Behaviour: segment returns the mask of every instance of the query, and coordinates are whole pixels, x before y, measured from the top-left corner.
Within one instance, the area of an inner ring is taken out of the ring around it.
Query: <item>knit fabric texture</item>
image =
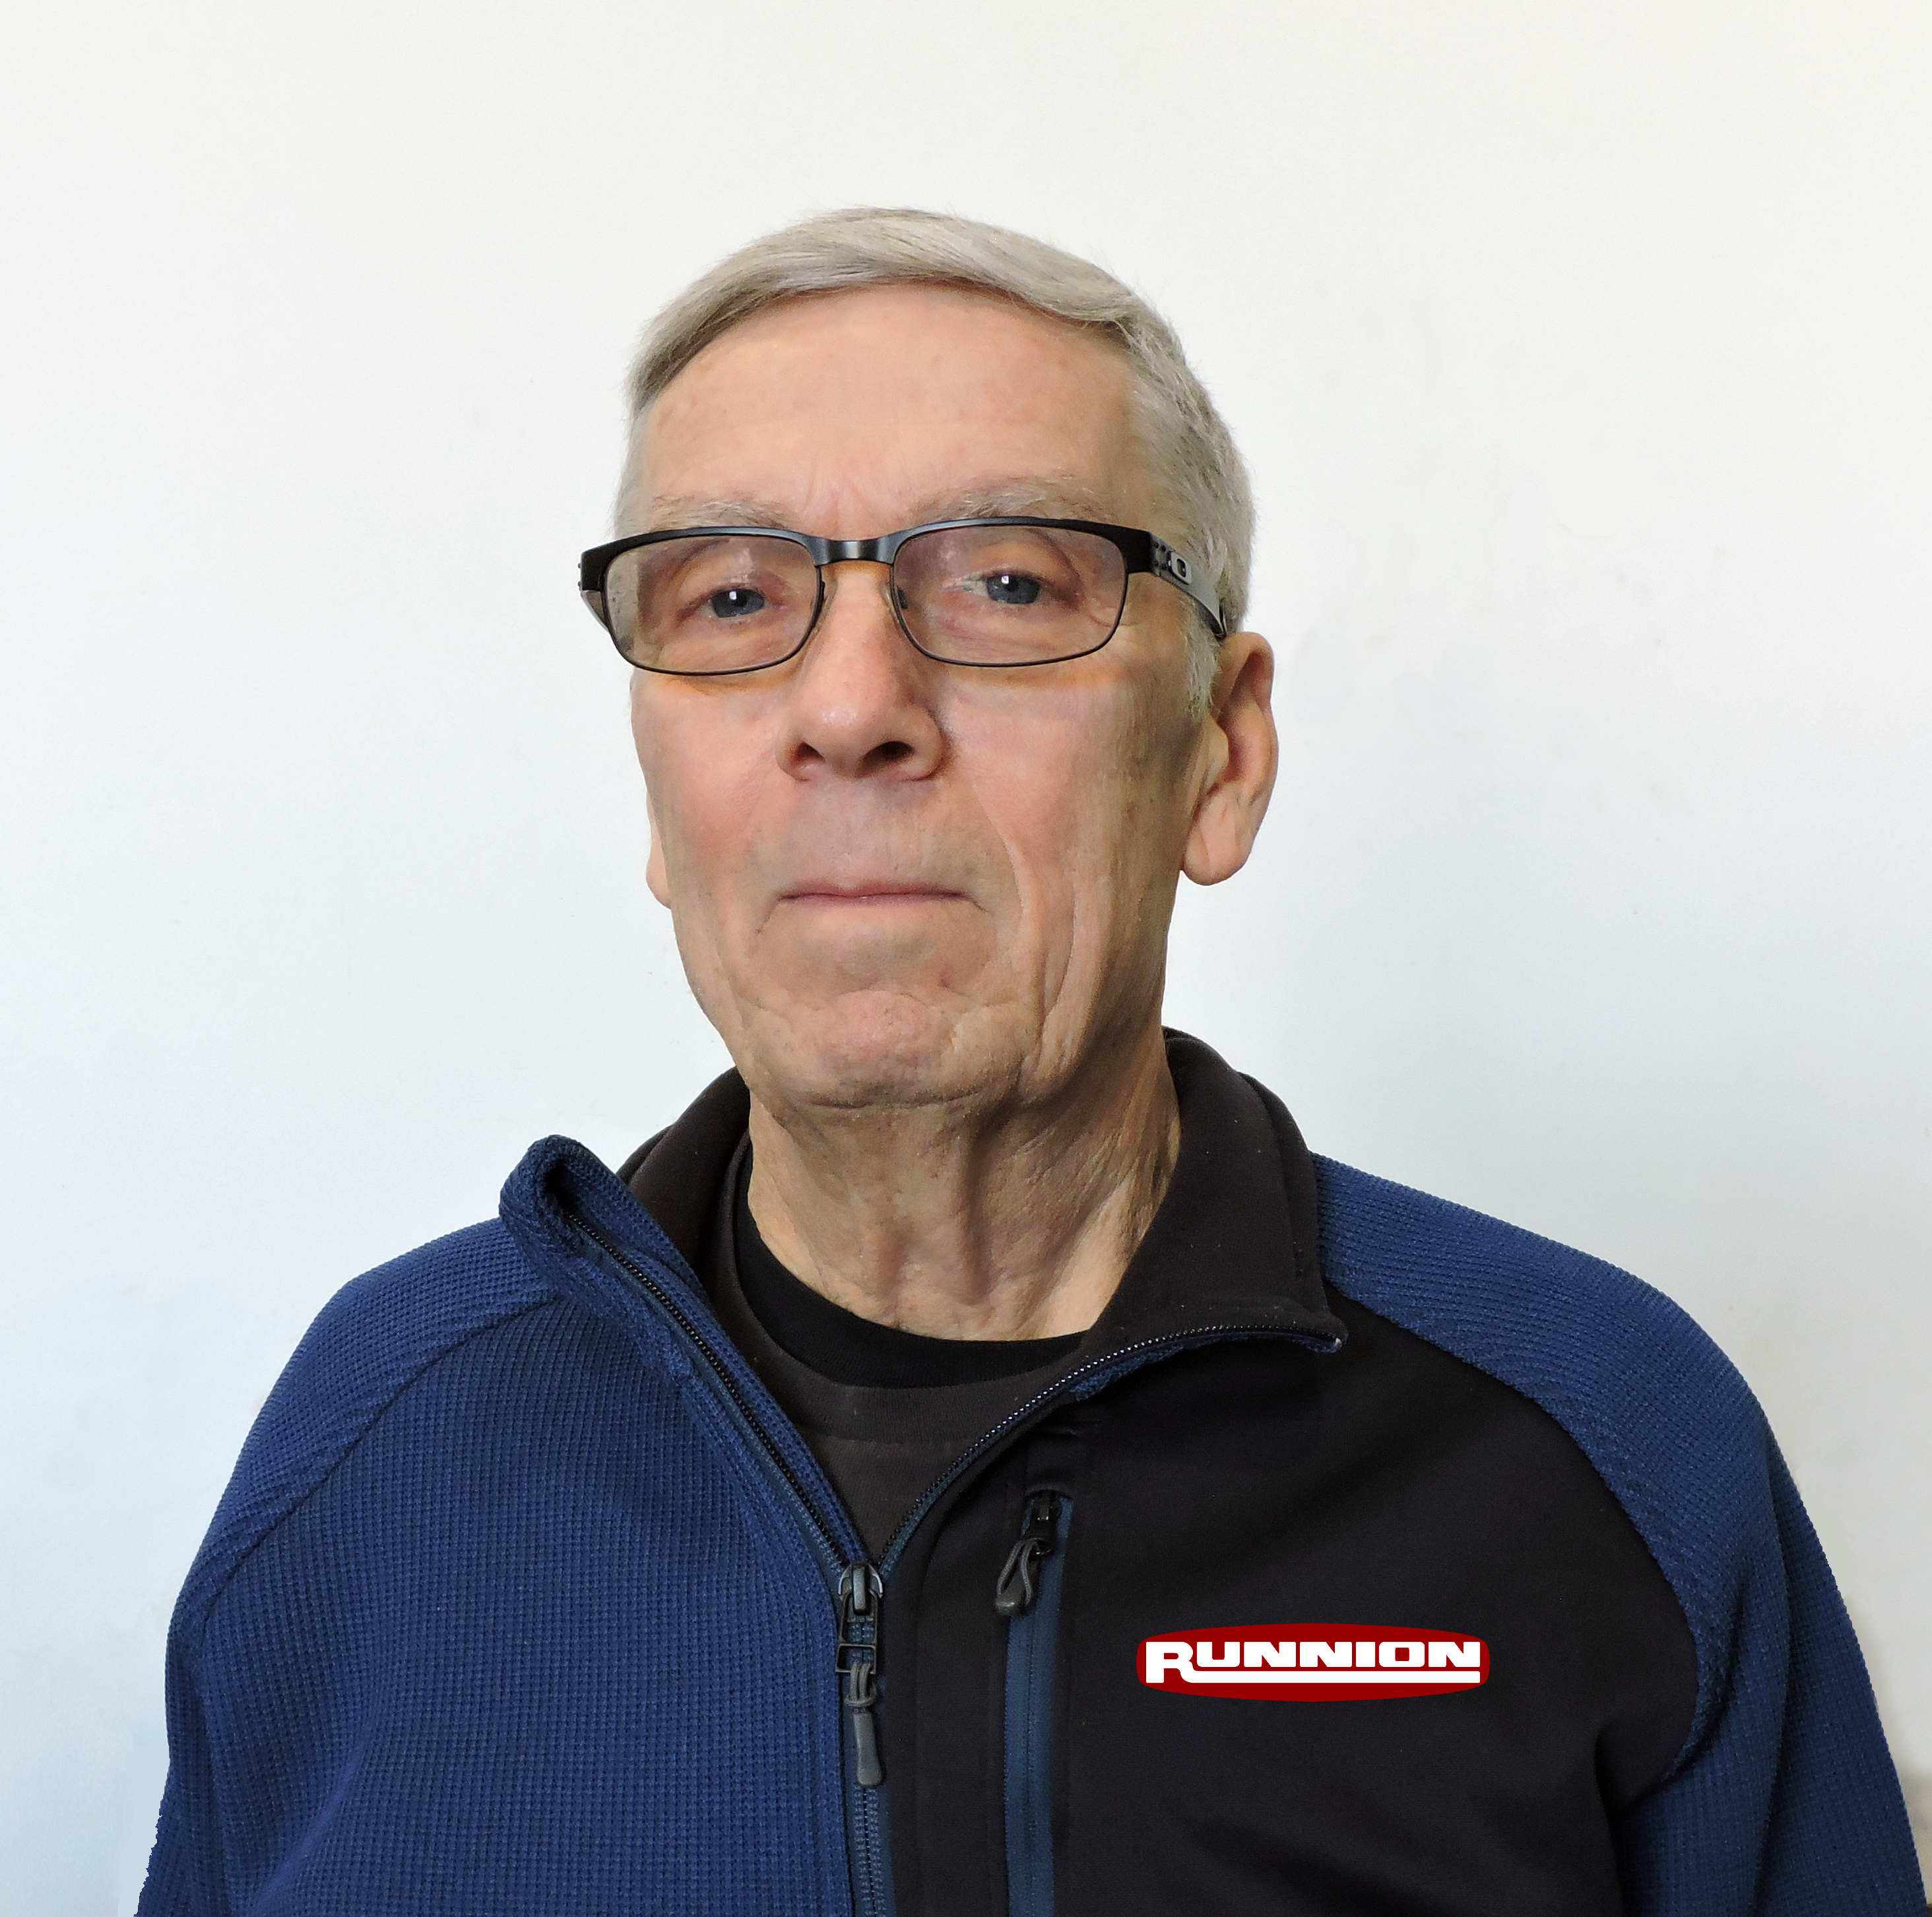
[[[1918,1917],[1925,1906],[1906,1812],[1852,1628],[1815,1535],[1760,1408],[1736,1369],[1688,1316],[1663,1295],[1612,1266],[1481,1215],[1318,1158],[1324,1282],[1527,1395],[1558,1421],[1583,1450],[1628,1514],[1678,1596],[1697,1646],[1700,1692],[1692,1727],[1670,1775],[1620,1832],[1620,1859],[1630,1910],[1688,1917]]]
[[[830,1595],[790,1515],[752,1475],[677,1340],[640,1310],[601,1315],[582,1300],[617,1281],[589,1269],[568,1289],[500,1223],[448,1238],[356,1280],[324,1309],[259,1418],[176,1609],[168,1665],[171,1767],[142,1913],[211,1917],[259,1912],[454,1917],[616,1911],[844,1913],[849,1910]]]
[[[264,1406],[184,1587],[170,1630],[167,1673],[170,1765],[142,1917],[574,1917],[587,1912],[834,1913],[851,1910],[832,1580],[859,1547],[808,1451],[722,1333],[688,1266],[626,1188],[581,1146],[552,1139],[534,1146],[506,1186],[502,1219],[440,1240],[352,1282],[323,1310]],[[1683,1604],[1700,1656],[1697,1719],[1672,1773],[1622,1834],[1630,1910],[1660,1917],[1914,1917],[1922,1907],[1904,1810],[1844,1607],[1754,1402],[1715,1348],[1666,1300],[1611,1268],[1474,1214],[1328,1163],[1321,1165],[1324,1277],[1338,1289],[1526,1394],[1563,1423],[1623,1503]],[[634,1252],[668,1304],[586,1245],[564,1207]]]

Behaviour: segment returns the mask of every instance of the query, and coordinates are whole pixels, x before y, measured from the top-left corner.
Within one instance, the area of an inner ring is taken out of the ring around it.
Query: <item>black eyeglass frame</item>
[[[837,539],[770,526],[707,526],[673,529],[627,537],[585,550],[580,559],[579,593],[628,664],[667,676],[722,677],[767,669],[796,657],[815,632],[826,599],[824,570],[828,565],[854,561],[892,565],[904,545],[921,535],[983,527],[1018,526],[1078,532],[1105,538],[1121,553],[1127,578],[1144,573],[1165,580],[1184,593],[1205,618],[1216,641],[1227,636],[1219,607],[1196,582],[1198,568],[1159,537],[1144,529],[1084,520],[999,514],[926,523],[870,538]],[[610,564],[626,551],[676,540],[707,536],[776,538],[803,548],[818,569],[817,596],[812,615],[797,644],[786,654],[755,665],[696,672],[640,664],[625,654],[608,616],[605,588]],[[1110,642],[1124,616],[1126,594],[1124,586],[1122,604],[1106,637],[1079,651],[1042,660],[987,662],[946,660],[928,651],[910,630],[893,594],[894,616],[904,637],[924,656],[982,670],[1057,663],[1089,655]]]

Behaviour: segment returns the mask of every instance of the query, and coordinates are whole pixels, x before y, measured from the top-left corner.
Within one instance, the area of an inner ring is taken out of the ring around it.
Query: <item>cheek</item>
[[[955,735],[981,808],[1006,848],[1035,949],[1047,963],[1083,964],[1118,942],[1120,915],[1132,912],[1166,866],[1177,866],[1181,834],[1175,829],[1180,786],[1171,738],[1148,720],[1129,687],[1101,684],[1067,693],[1043,693],[1002,713],[978,713]]]
[[[650,798],[656,848],[676,909],[705,911],[721,902],[718,878],[742,868],[746,852],[755,840],[754,807],[759,758],[750,746],[748,727],[704,723],[712,716],[701,708],[684,714],[646,708],[634,705],[633,731]]]

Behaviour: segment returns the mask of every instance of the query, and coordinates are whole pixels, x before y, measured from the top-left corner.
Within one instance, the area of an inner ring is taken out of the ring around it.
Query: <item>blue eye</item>
[[[1008,571],[986,575],[985,583],[986,595],[994,604],[1013,606],[1029,606],[1038,601],[1041,590],[1040,581],[1027,574]]]
[[[710,610],[715,617],[726,620],[746,617],[765,610],[767,604],[764,595],[752,589],[738,587],[722,589],[711,595],[709,602]]]

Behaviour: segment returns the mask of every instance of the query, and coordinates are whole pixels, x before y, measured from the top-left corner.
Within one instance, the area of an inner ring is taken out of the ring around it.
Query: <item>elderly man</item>
[[[1178,878],[1223,881],[1250,852],[1276,770],[1268,646],[1241,626],[1251,515],[1234,446],[1164,323],[1108,275],[1030,239],[948,218],[866,211],[815,220],[748,247],[680,298],[645,342],[616,540],[584,556],[582,589],[627,661],[652,830],[647,878],[736,1068],[614,1175],[566,1140],[536,1146],[506,1186],[501,1216],[357,1280],[323,1312],[268,1401],[179,1602],[168,1667],[172,1764],[142,1911],[163,1913],[1903,1913],[1919,1907],[1907,1826],[1853,1636],[1796,1495],[1742,1382],[1673,1307],[1621,1273],[1501,1224],[1312,1157],[1276,1097],[1160,1022],[1165,941]]]

